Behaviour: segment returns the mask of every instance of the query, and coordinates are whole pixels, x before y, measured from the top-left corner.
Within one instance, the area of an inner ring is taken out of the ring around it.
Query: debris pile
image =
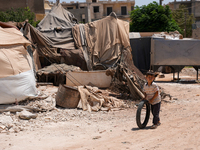
[[[128,107],[124,102],[114,97],[108,96],[103,95],[101,91],[97,87],[85,86],[79,86],[78,89],[80,93],[81,97],[81,100],[78,107],[84,109],[82,110],[92,111],[96,111],[103,110],[100,108],[104,107],[103,111],[104,110],[111,110],[113,108],[119,108]]]
[[[63,64],[54,64],[56,63],[52,64],[51,65],[38,70],[37,73],[38,82],[53,82],[54,85],[59,85],[61,82],[61,84],[65,83],[66,79],[66,72],[71,71],[80,71],[81,69],[79,67],[71,65]]]
[[[74,119],[87,118],[86,120],[90,120],[92,116],[91,112],[83,110],[78,108],[72,109],[67,109],[57,106],[56,105],[55,97],[58,87],[47,85],[49,86],[39,86],[38,88],[41,92],[39,98],[29,99],[24,100],[26,101],[19,102],[19,105],[0,105],[0,133],[17,133],[24,130],[29,130],[33,131],[39,128],[43,127],[48,124],[53,123],[69,121],[73,121]],[[102,97],[103,101],[101,104],[101,107],[97,110],[101,113],[106,113],[109,111],[115,111],[123,109],[129,107],[126,103],[126,101],[118,99],[114,96],[118,94],[120,97],[120,93],[114,93],[109,90],[103,89],[98,89],[97,87],[93,87],[87,86],[88,89],[89,95],[85,95],[90,99],[92,96],[94,94]],[[95,106],[100,106],[95,101],[91,107],[91,108],[95,108]],[[87,101],[85,98],[85,103],[91,104],[91,101]],[[92,90],[92,93],[90,93],[89,90]]]

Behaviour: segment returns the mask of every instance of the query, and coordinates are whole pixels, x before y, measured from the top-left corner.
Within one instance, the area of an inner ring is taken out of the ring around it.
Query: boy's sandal
[[[158,121],[157,126],[160,126],[162,124],[159,122]]]
[[[149,128],[154,129],[158,128],[157,127],[157,125],[153,125]]]

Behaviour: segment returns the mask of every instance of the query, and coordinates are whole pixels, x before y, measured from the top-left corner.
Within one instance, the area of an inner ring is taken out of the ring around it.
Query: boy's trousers
[[[161,102],[158,103],[154,105],[151,105],[151,111],[153,115],[153,124],[156,125],[157,125],[160,120],[159,115]]]

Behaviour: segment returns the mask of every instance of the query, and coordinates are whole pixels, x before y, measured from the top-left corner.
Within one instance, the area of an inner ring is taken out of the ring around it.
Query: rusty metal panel
[[[191,66],[195,66],[200,65],[200,40],[174,40],[156,39],[152,39],[151,46],[151,65],[168,65],[166,66],[174,65]]]

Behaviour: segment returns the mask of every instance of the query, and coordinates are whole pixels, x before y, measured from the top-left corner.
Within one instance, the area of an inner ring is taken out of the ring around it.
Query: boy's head
[[[155,76],[156,78],[157,74],[151,70],[149,70],[146,74],[146,78],[148,83],[152,83],[155,79]]]

